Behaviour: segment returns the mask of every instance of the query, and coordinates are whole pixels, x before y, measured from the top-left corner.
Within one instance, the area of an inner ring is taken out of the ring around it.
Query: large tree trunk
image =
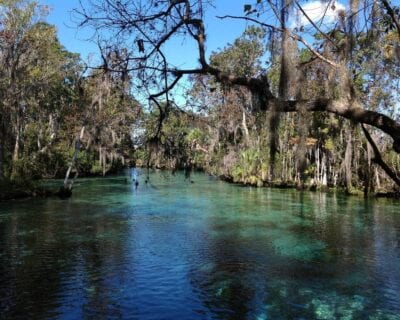
[[[281,27],[283,31],[282,36],[281,49],[280,64],[279,99],[286,100],[291,96],[290,85],[292,82],[293,77],[291,73],[292,69],[292,56],[289,32],[286,28],[286,22],[288,14],[288,8],[290,4],[290,0],[281,0],[280,19]],[[269,139],[270,149],[270,180],[276,180],[275,167],[276,154],[278,151],[278,130],[280,122],[280,111],[281,107],[278,103],[273,103],[269,117],[270,135]]]

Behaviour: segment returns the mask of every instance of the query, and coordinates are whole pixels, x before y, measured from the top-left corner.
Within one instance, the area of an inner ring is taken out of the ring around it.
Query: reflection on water
[[[0,319],[243,319],[400,319],[400,221],[399,202],[389,200],[369,201],[336,195],[280,190],[245,188],[220,182],[201,174],[193,176],[194,184],[188,183],[180,173],[174,176],[161,172],[151,174],[150,183],[146,185],[142,175],[138,191],[122,177],[81,180],[71,200],[50,199],[42,200],[34,199],[0,204]]]

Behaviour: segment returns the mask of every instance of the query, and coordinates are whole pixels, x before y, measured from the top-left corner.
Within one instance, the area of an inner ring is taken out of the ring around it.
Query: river
[[[368,200],[336,194],[304,192],[289,190],[248,188],[222,182],[203,174],[192,174],[193,184],[180,173],[175,174],[159,171],[151,174],[149,183],[145,183],[145,174],[140,174],[138,190],[125,176],[78,180],[71,199],[30,199],[0,203],[0,319],[314,319],[400,319],[400,201],[386,199]]]

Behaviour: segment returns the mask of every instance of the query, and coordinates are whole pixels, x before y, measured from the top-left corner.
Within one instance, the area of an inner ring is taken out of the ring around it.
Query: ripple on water
[[[82,180],[74,197],[66,201],[52,199],[0,205],[0,318],[21,318],[25,316],[40,319],[58,318],[63,319],[101,318],[108,319],[373,319],[399,319],[400,265],[400,218],[393,203],[367,203],[356,198],[346,198],[333,195],[280,190],[245,188],[214,181],[203,175],[194,175],[195,184],[185,183],[183,175],[167,176],[156,173],[151,176],[151,186],[141,185],[136,193],[122,178]]]

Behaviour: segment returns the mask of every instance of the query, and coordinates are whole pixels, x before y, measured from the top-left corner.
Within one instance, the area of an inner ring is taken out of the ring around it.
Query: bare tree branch
[[[326,58],[312,47],[305,39],[289,30],[290,29],[285,29],[288,34],[293,40],[298,41],[304,44],[313,54],[326,63],[336,68],[338,67],[338,64]],[[223,16],[218,16],[218,18],[223,19],[227,19],[225,18],[244,20],[253,22],[258,24],[264,27],[271,29],[275,31],[283,32],[285,31],[281,28],[268,24],[262,22],[256,19],[248,17],[238,16],[227,15]]]
[[[310,23],[323,37],[335,47],[337,48],[337,46],[328,35],[321,30],[307,14],[297,1],[296,0],[296,5],[298,8]]]

